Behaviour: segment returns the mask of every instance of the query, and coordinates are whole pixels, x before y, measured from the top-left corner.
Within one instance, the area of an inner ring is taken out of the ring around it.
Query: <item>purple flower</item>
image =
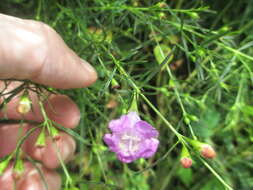
[[[111,151],[115,152],[119,160],[123,162],[128,163],[140,158],[148,158],[154,155],[157,150],[159,142],[157,138],[159,134],[158,131],[145,121],[141,120],[136,112],[130,112],[127,114],[122,116],[118,119],[110,121],[109,125],[110,131],[111,129],[112,134],[105,134],[104,139],[105,142],[109,147]]]

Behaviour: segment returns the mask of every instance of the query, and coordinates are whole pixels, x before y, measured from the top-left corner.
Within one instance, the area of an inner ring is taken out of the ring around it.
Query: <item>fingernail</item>
[[[82,65],[85,69],[87,72],[88,78],[89,76],[89,81],[91,81],[91,83],[95,82],[97,79],[97,73],[95,69],[86,61],[82,59],[81,58]]]

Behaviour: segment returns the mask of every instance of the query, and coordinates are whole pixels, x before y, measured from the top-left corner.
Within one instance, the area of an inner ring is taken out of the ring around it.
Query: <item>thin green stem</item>
[[[199,157],[199,158],[201,161],[211,172],[228,190],[233,190],[233,188],[223,180],[221,176],[208,164],[205,160]]]
[[[53,143],[54,148],[57,154],[57,156],[60,162],[62,168],[66,177],[65,186],[66,187],[72,186],[73,181],[67,169],[65,164],[62,159],[61,156],[59,149],[56,145],[57,144]],[[51,136],[50,131],[51,131],[50,128],[53,127],[54,127],[52,122],[48,117],[45,110],[43,103],[40,100],[39,102],[40,108],[42,115],[44,119],[43,125],[46,126],[49,133]],[[52,141],[54,141],[53,137],[51,135]]]
[[[181,108],[183,113],[183,117],[187,117],[188,114],[187,113],[185,110],[185,109],[180,96],[179,94],[177,85],[178,85],[175,79],[175,78],[172,73],[168,65],[167,64],[166,68],[169,75],[171,79],[175,84],[174,88],[173,89],[176,95],[177,100]],[[196,135],[195,135],[191,125],[189,122],[188,125],[192,136],[195,140],[197,139]]]

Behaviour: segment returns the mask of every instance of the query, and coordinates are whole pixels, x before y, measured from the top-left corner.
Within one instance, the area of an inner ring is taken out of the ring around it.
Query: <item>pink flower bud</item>
[[[202,144],[200,151],[201,155],[205,158],[211,159],[215,157],[216,155],[216,153],[212,146],[208,145],[209,144],[204,144],[203,146]]]
[[[190,168],[192,165],[192,159],[188,157],[184,157],[180,159],[180,162],[183,168]]]

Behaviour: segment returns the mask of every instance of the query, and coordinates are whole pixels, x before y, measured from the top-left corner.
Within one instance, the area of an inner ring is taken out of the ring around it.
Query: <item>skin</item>
[[[97,78],[96,72],[90,64],[80,58],[67,46],[59,35],[51,28],[47,25],[43,23],[31,20],[26,20],[1,14],[0,15],[0,79],[27,79],[37,83],[61,89],[80,88],[88,86],[95,82]],[[53,170],[61,165],[57,156],[56,149],[57,148],[62,158],[65,162],[69,161],[74,154],[76,145],[72,137],[62,131],[54,142],[49,136],[46,141],[46,146],[40,149],[34,145],[40,130],[37,130],[28,138],[22,146],[24,157],[28,155],[34,159],[42,162],[38,166],[41,170],[47,183],[49,190],[56,190],[60,189],[61,181],[59,175]],[[13,190],[15,185],[17,190],[44,190],[45,186],[41,177],[35,167],[27,161],[25,161],[25,170],[22,175],[15,173],[12,169],[14,163],[11,163],[0,178],[0,184],[1,190]],[[75,128],[79,122],[80,116],[80,112],[76,104],[69,98],[63,95],[52,95],[45,104],[46,112],[50,119],[68,128]],[[13,151],[20,136],[30,129],[35,126],[27,123],[22,126],[18,124],[0,124],[0,158],[12,152]],[[23,116],[17,112],[17,108],[19,97],[15,97],[7,106],[5,110],[0,111],[0,118],[7,116],[10,119],[20,119],[24,118],[31,121],[42,122],[43,118],[39,108],[38,101],[36,95],[31,92],[31,97],[33,106],[33,110]],[[7,91],[18,85],[18,82],[13,82]],[[4,85],[0,82],[0,91]]]

